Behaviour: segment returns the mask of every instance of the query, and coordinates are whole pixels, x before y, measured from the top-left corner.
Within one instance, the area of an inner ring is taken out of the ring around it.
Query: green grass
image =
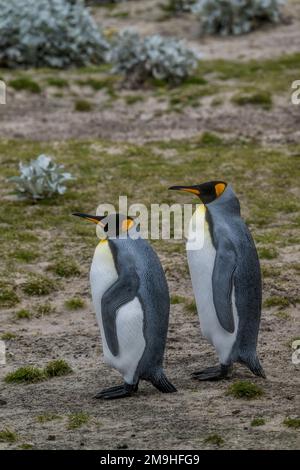
[[[224,439],[218,434],[211,434],[204,439],[204,443],[209,444],[215,445],[219,447],[223,445],[224,443]]]
[[[16,433],[6,428],[7,429],[0,430],[0,442],[13,443],[17,441],[18,437]]]
[[[42,304],[38,305],[36,311],[37,317],[50,315],[51,314],[55,312],[55,307],[53,306],[49,303],[44,303],[46,304]]]
[[[47,83],[50,87],[51,86],[58,88],[65,88],[69,86],[69,84],[68,80],[58,77],[50,77],[47,79]]]
[[[38,94],[42,92],[40,85],[36,82],[30,78],[25,76],[23,77],[19,77],[12,80],[8,83],[9,86],[17,91],[27,91],[34,94]]]
[[[277,258],[278,254],[277,250],[274,248],[262,247],[258,247],[258,254],[260,259],[273,259]]]
[[[6,383],[14,383],[18,384],[23,383],[36,383],[45,380],[45,375],[43,370],[35,367],[33,366],[26,366],[20,368],[13,372],[7,374],[4,379]]]
[[[0,340],[7,341],[16,339],[17,335],[13,333],[9,332],[5,333],[3,333],[0,338],[2,339]]]
[[[221,145],[223,144],[223,140],[218,136],[215,134],[208,132],[204,132],[201,137],[200,142],[200,144],[210,146],[216,146]]]
[[[283,422],[284,425],[289,428],[294,429],[300,429],[300,418],[293,418],[287,417]]]
[[[37,421],[38,422],[42,424],[56,420],[61,419],[61,416],[58,415],[54,413],[46,413],[42,415],[38,415],[36,419]]]
[[[33,449],[33,445],[28,443],[24,443],[20,445],[19,448],[21,450],[29,450]]]
[[[49,362],[43,369],[32,366],[25,366],[19,368],[13,372],[7,374],[4,379],[6,383],[13,383],[17,384],[24,383],[26,384],[31,383],[35,383],[39,382],[56,377],[64,376],[72,373],[72,370],[65,360],[60,359],[58,360],[54,360]]]
[[[290,304],[290,300],[288,297],[284,296],[274,296],[267,298],[264,302],[264,307],[266,308],[275,307],[275,306],[280,308],[281,309],[288,307]]]
[[[51,279],[45,276],[32,275],[22,286],[22,289],[24,293],[30,296],[42,296],[47,295],[57,290],[57,284]]]
[[[44,372],[46,376],[50,378],[54,377],[58,377],[67,375],[73,372],[72,369],[65,360],[61,359],[57,360],[50,361],[44,369]]]
[[[66,300],[64,304],[67,309],[72,311],[73,310],[77,310],[81,309],[85,307],[85,303],[82,299],[74,297],[75,298],[73,298]]]
[[[264,392],[262,388],[255,384],[251,382],[247,381],[237,381],[229,386],[227,390],[227,395],[231,395],[235,398],[250,400],[258,398],[264,395]]]
[[[15,315],[18,320],[26,319],[30,319],[32,317],[32,313],[29,310],[25,309],[21,309],[17,311]]]
[[[75,111],[80,112],[88,112],[92,111],[92,105],[89,101],[81,99],[76,101],[74,107]]]
[[[5,283],[0,282],[0,307],[3,308],[10,308],[15,306],[20,300],[14,289],[9,285]]]
[[[27,249],[21,249],[13,252],[12,255],[15,259],[21,262],[28,263],[32,262],[38,259],[39,258],[39,254],[38,252]]]
[[[182,296],[178,295],[171,295],[170,300],[171,304],[177,304],[184,303],[186,300],[186,298]]]
[[[60,277],[68,278],[80,275],[80,270],[78,264],[71,259],[69,258],[61,258],[54,263],[49,266],[48,270],[53,272],[55,274]]]
[[[235,94],[232,98],[232,102],[238,106],[251,105],[259,106],[265,109],[270,109],[272,106],[272,96],[270,92],[264,91],[257,91],[259,92],[249,93],[241,93]]]
[[[271,278],[280,276],[281,272],[280,268],[268,265],[263,265],[261,266],[262,276],[265,278]]]
[[[133,105],[137,103],[137,102],[141,102],[144,101],[144,97],[145,96],[136,94],[134,95],[129,95],[124,98],[127,105]]]
[[[185,307],[186,311],[190,314],[196,315],[197,313],[197,308],[196,303],[195,301],[191,301],[191,302],[186,303]]]
[[[261,417],[257,417],[259,418],[254,418],[251,422],[251,426],[253,427],[257,427],[261,426],[265,424],[265,419]]]
[[[88,423],[90,419],[90,416],[86,413],[83,412],[79,412],[74,414],[69,415],[68,420],[67,430],[72,430],[77,429]]]

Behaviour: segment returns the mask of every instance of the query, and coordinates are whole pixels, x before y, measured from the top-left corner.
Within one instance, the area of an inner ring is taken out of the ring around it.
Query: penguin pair
[[[215,348],[221,365],[193,373],[193,377],[199,380],[216,380],[228,377],[234,362],[244,363],[256,376],[265,376],[256,353],[261,307],[261,283],[259,263],[253,239],[241,217],[239,202],[231,187],[219,180],[195,186],[173,186],[169,189],[189,192],[199,196],[202,203],[191,219],[187,247],[187,254],[200,323],[203,334]],[[176,392],[176,388],[168,380],[163,369],[163,359],[168,327],[170,304],[167,282],[160,261],[148,242],[133,233],[136,229],[133,219],[117,214],[106,217],[73,213],[78,216],[100,225],[107,237],[98,244],[95,251],[90,273],[92,296],[103,344],[104,359],[107,364],[119,371],[124,380],[123,384],[102,390],[94,397],[104,399],[114,399],[126,397],[137,391],[140,380],[147,380],[163,393]],[[195,231],[203,234],[203,243],[196,249],[191,244]]]

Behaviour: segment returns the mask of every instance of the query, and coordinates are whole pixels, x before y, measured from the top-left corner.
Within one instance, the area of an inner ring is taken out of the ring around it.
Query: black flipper
[[[236,268],[236,258],[234,248],[229,240],[223,239],[217,248],[212,280],[213,294],[213,300],[218,319],[223,328],[230,333],[234,333],[235,327],[233,313],[232,299],[233,279],[234,272]]]
[[[177,392],[177,390],[173,385],[167,378],[163,371],[162,370],[154,376],[150,378],[151,383],[160,391],[163,393],[172,393]]]
[[[127,384],[126,381],[123,385],[111,387],[103,390],[94,396],[94,398],[101,399],[111,400],[112,399],[118,399],[128,397],[130,396],[138,390],[138,383],[136,384]]]
[[[118,309],[132,300],[136,297],[139,286],[139,278],[136,271],[133,258],[128,256],[126,260],[122,260],[122,264],[118,265],[117,260],[117,254],[114,253],[116,267],[119,276],[117,281],[106,291],[102,298],[101,305],[102,319],[105,336],[109,349],[114,356],[117,356],[119,352],[119,347],[116,326],[116,318]]]
[[[232,370],[232,365],[227,365],[221,364],[218,366],[210,367],[198,372],[195,372],[191,374],[192,378],[201,381],[216,381],[228,378]]]

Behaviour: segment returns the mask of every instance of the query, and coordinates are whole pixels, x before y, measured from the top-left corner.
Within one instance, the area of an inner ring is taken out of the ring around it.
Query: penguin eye
[[[107,233],[108,231],[108,225],[107,223],[104,227],[104,232]]]

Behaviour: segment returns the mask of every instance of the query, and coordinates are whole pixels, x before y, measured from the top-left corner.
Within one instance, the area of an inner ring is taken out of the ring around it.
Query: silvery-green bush
[[[200,19],[201,31],[204,34],[238,35],[247,33],[257,28],[260,24],[265,22],[278,23],[281,21],[281,6],[285,4],[285,0],[198,0],[193,9]]]
[[[71,66],[80,66],[103,62],[109,45],[101,33],[81,0],[0,0],[0,66],[13,68],[27,66],[40,67],[45,66],[61,68]]]
[[[64,194],[66,190],[65,182],[74,179],[74,178],[71,174],[64,171],[64,166],[55,163],[50,156],[44,155],[42,154],[32,161],[27,165],[20,162],[19,167],[21,175],[10,178],[10,181],[15,183],[16,192],[19,198],[24,199],[38,200],[48,198],[56,194]]]
[[[155,35],[142,38],[135,32],[131,30],[125,30],[118,35],[111,53],[110,58],[114,65],[112,72],[123,74],[128,81],[132,84],[144,83],[147,79],[152,78],[165,81],[170,83],[177,84],[181,82],[191,74],[196,67],[198,62],[198,58],[195,52],[185,46],[183,42],[172,38],[165,38],[159,35]]]

